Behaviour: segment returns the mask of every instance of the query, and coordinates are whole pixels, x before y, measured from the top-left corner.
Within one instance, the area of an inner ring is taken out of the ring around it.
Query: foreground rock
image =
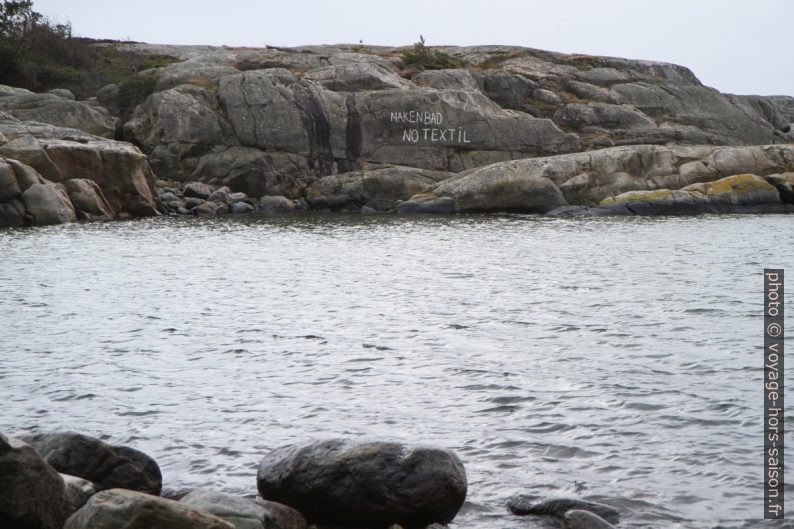
[[[375,442],[357,443],[341,440],[331,440],[301,445],[291,445],[275,449],[262,460],[257,475],[258,490],[263,498],[288,505],[298,510],[314,523],[385,526],[396,522],[406,528],[423,527],[434,522],[447,523],[454,519],[466,496],[467,484],[465,470],[456,455],[450,451],[436,448],[411,447],[396,443]]]
[[[560,518],[564,518],[567,512],[574,510],[590,512],[611,523],[617,523],[620,517],[619,512],[611,506],[577,499],[543,499],[536,496],[526,495],[516,495],[508,499],[507,507],[513,514],[521,516],[531,515],[544,516],[552,516]]]
[[[119,489],[112,489],[97,493],[78,511],[67,519],[64,529],[158,529],[162,528],[175,529],[234,529],[233,525],[215,516],[193,509],[178,502],[134,491]]]
[[[39,455],[34,448],[17,439],[10,439],[0,434],[0,527],[35,529],[61,529],[68,514],[64,481]]]
[[[76,433],[68,432],[30,435],[23,438],[26,442],[30,443],[49,464],[59,472],[79,477],[96,484],[98,490],[121,488],[159,495],[162,485],[162,477],[158,465],[152,458],[141,452],[125,446],[112,446],[96,438]]]
[[[211,514],[223,519],[230,523],[237,529],[307,529],[308,525],[304,517],[297,511],[285,505],[261,500],[251,500],[220,492],[211,491],[203,489],[196,489],[183,497],[180,502],[192,508]]]
[[[761,176],[794,171],[794,144],[738,147],[682,146],[665,147],[645,145],[607,148],[595,151],[505,162],[463,172],[438,184],[428,192],[412,197],[408,202],[416,206],[446,198],[453,199],[455,212],[480,212],[511,211],[545,213],[562,206],[573,205],[594,205],[607,198],[631,191],[677,190],[691,185],[712,182],[724,177],[747,173]]]

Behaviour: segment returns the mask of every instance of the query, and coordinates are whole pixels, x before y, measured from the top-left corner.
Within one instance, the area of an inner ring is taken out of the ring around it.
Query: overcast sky
[[[423,35],[429,45],[511,44],[570,53],[582,53],[674,62],[691,68],[701,81],[724,92],[741,94],[794,95],[794,0],[543,0],[492,0],[475,2],[439,0],[404,0],[387,2],[344,0],[310,2],[301,0],[259,1],[227,0],[34,0],[34,8],[59,22],[70,21],[76,33],[86,37],[125,39],[155,43],[245,46],[357,43],[407,46]]]

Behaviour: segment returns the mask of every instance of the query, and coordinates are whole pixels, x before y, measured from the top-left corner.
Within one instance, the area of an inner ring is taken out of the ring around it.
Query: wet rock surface
[[[57,472],[48,465],[39,455],[34,448],[18,439],[6,437],[0,433],[0,500],[0,526],[39,529],[61,529],[69,512],[64,481]]]
[[[293,445],[277,448],[264,457],[257,473],[257,486],[263,498],[289,505],[300,511],[312,522],[357,525],[362,523],[384,527],[396,522],[405,527],[423,527],[433,522],[447,523],[454,518],[464,501],[467,487],[466,475],[460,460],[450,451],[434,448],[410,447],[396,443],[373,442],[369,443],[356,443],[340,440],[330,440],[302,445]]]
[[[551,516],[563,519],[568,511],[585,511],[593,514],[611,523],[617,523],[621,517],[618,510],[608,505],[577,499],[565,498],[545,499],[537,496],[517,494],[508,499],[507,506],[511,513],[520,516],[534,515],[539,516]]]
[[[113,446],[91,436],[70,432],[27,435],[22,438],[41,454],[45,461],[59,472],[79,477],[94,483],[98,490],[121,488],[159,495],[162,485],[162,476],[158,465],[151,457],[137,450],[124,446]]]

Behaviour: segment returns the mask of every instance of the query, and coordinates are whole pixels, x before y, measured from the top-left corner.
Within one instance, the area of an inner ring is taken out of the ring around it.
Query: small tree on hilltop
[[[419,41],[415,43],[412,49],[407,50],[402,53],[402,59],[405,66],[409,66],[421,70],[431,70],[457,68],[463,65],[461,60],[438,50],[432,50],[426,46],[424,37],[420,35]]]

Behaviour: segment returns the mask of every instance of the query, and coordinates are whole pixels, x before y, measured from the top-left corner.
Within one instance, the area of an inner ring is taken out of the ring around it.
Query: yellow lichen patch
[[[721,179],[707,184],[706,189],[706,193],[710,196],[716,196],[730,193],[734,193],[738,196],[757,190],[775,191],[774,187],[759,176],[752,174],[741,174],[727,177]]]
[[[779,195],[775,187],[763,178],[753,174],[741,174],[728,177],[706,184],[706,194],[711,198],[720,202],[734,204],[754,204],[780,202]]]
[[[631,202],[656,202],[673,200],[674,196],[672,191],[668,189],[659,189],[661,190],[646,191],[631,191],[612,197],[607,198],[601,201],[600,205],[604,206],[625,204]]]

